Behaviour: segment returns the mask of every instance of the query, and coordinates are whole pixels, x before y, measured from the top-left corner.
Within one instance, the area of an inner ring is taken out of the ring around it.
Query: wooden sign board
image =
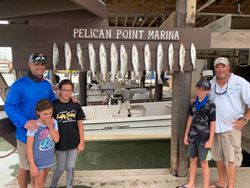
[[[110,27],[88,28],[76,26],[77,27],[47,26],[26,26],[0,25],[0,46],[7,46],[12,47],[13,57],[13,63],[14,69],[25,70],[23,69],[28,69],[28,59],[30,54],[36,52],[41,52],[48,56],[48,69],[52,69],[52,60],[53,54],[52,50],[54,41],[56,42],[59,48],[59,63],[56,70],[65,70],[64,43],[67,42],[70,44],[72,56],[71,70],[80,70],[76,53],[76,47],[77,43],[80,43],[82,48],[85,62],[84,69],[89,71],[88,42],[93,43],[96,52],[97,70],[99,70],[99,46],[101,42],[104,43],[108,58],[108,70],[110,70],[110,46],[113,41],[116,45],[119,53],[120,45],[124,44],[128,54],[128,70],[132,69],[131,52],[132,44],[136,44],[139,52],[139,58],[141,66],[141,70],[144,70],[144,47],[147,42],[150,46],[152,61],[152,68],[156,70],[156,52],[157,46],[161,41],[164,51],[164,71],[169,69],[167,60],[168,58],[168,46],[172,41],[175,51],[175,61],[174,70],[178,71],[179,69],[178,60],[180,43],[183,43],[186,50],[186,65],[184,68],[185,71],[192,71],[192,66],[190,62],[190,47],[191,43],[195,43],[196,49],[210,49],[211,32],[207,29],[189,28],[173,28],[169,29],[151,28],[128,28]]]

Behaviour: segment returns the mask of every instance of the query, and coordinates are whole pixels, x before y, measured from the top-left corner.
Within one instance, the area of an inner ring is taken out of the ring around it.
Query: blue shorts
[[[198,159],[201,161],[207,161],[211,160],[211,150],[210,148],[206,148],[203,146],[198,146],[195,144],[189,143],[188,150],[188,157],[193,158],[198,156]]]

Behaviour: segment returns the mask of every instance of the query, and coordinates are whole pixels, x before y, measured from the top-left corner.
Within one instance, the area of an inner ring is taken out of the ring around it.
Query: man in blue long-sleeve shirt
[[[47,58],[42,54],[36,53],[30,55],[29,62],[29,66],[30,70],[28,74],[13,83],[8,93],[5,104],[4,109],[7,114],[9,118],[16,127],[16,134],[18,154],[19,158],[18,181],[20,188],[27,188],[28,184],[29,174],[29,166],[27,157],[26,146],[26,141],[27,137],[26,135],[27,129],[33,130],[37,128],[36,124],[36,120],[35,107],[38,101],[42,99],[48,99],[52,101],[56,99],[51,85],[48,81],[43,78],[47,62]]]

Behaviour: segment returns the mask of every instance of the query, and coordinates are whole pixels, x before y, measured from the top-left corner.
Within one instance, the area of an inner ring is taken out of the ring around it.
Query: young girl
[[[55,145],[59,140],[58,126],[56,120],[52,119],[53,108],[51,103],[47,99],[42,99],[37,103],[36,108],[36,112],[38,117],[37,122],[38,128],[33,131],[27,131],[27,154],[30,165],[30,171],[32,178],[32,187],[37,188],[44,187],[45,181],[50,167],[54,166],[54,159]]]
[[[54,116],[58,123],[59,132],[60,136],[60,141],[56,145],[57,167],[53,175],[51,186],[52,188],[57,186],[57,182],[66,168],[67,174],[67,188],[73,187],[74,173],[75,164],[77,156],[77,153],[83,151],[84,147],[84,133],[82,120],[86,117],[85,116],[79,103],[74,103],[71,99],[72,93],[74,89],[74,85],[70,80],[66,79],[67,80],[62,80],[59,84],[60,95],[58,100],[54,102]]]

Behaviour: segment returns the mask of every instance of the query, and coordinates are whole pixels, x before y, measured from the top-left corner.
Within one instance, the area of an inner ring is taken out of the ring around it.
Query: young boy
[[[200,79],[196,85],[196,99],[190,106],[189,113],[189,117],[187,122],[187,126],[184,139],[184,143],[188,146],[188,155],[190,158],[190,178],[188,184],[179,186],[179,188],[195,188],[195,178],[198,158],[200,160],[200,164],[202,169],[203,183],[203,188],[209,188],[210,171],[209,170],[208,162],[211,158],[211,153],[210,148],[212,147],[214,136],[216,115],[215,110],[216,112],[215,104],[211,102],[207,96],[211,87],[210,81],[204,79]]]
[[[74,103],[71,99],[72,93],[74,89],[74,85],[70,80],[66,79],[61,81],[58,86],[60,91],[59,99],[54,102],[54,116],[58,123],[58,127],[60,136],[60,140],[56,145],[57,166],[52,178],[51,187],[57,187],[57,183],[60,177],[66,168],[67,174],[67,188],[73,187],[74,173],[75,164],[78,153],[84,150],[84,132],[82,120],[85,119],[85,115],[79,103]]]

